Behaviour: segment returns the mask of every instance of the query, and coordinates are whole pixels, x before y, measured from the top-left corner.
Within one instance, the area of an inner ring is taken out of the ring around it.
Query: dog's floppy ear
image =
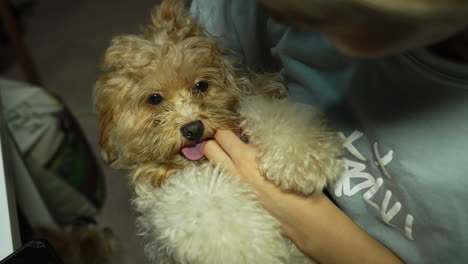
[[[123,84],[119,82],[119,77],[123,81],[129,81],[113,74],[112,72],[101,77],[97,82],[94,89],[94,102],[99,123],[99,144],[101,148],[101,155],[103,159],[110,167],[118,169],[121,168],[129,168],[130,164],[127,164],[118,147],[118,134],[117,123],[119,118],[117,114],[123,111],[119,97],[114,86]]]
[[[94,104],[96,108],[100,127],[100,137],[101,155],[104,161],[113,168],[129,168],[131,165],[128,160],[121,155],[118,132],[117,125],[120,116],[124,111],[122,102],[126,101],[125,94],[120,91],[123,89],[127,89],[140,79],[142,73],[141,69],[151,64],[156,58],[156,46],[150,41],[145,39],[141,36],[131,35],[122,35],[112,39],[111,44],[104,56],[104,61],[101,67],[108,72],[98,80],[94,88]]]
[[[173,43],[192,36],[199,36],[203,34],[200,28],[191,16],[188,11],[184,6],[183,0],[163,0],[160,6],[153,8],[151,15],[153,24],[145,29],[143,33],[146,39],[147,39],[161,45],[169,43]]]

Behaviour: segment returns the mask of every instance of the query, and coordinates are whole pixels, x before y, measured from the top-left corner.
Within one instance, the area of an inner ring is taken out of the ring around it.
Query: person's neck
[[[454,61],[464,63],[468,63],[468,28],[447,39],[430,47],[429,46],[429,50],[438,56]]]

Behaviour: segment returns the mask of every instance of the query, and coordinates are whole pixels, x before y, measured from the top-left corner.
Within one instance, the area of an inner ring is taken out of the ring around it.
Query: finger
[[[215,133],[214,137],[220,146],[231,158],[235,160],[241,158],[244,154],[248,152],[249,148],[247,144],[246,144],[231,130],[217,130],[216,135]]]
[[[215,140],[208,140],[204,145],[204,153],[207,159],[211,161],[214,165],[219,165],[230,173],[234,175],[235,174],[237,174],[237,170],[228,154],[227,154]]]

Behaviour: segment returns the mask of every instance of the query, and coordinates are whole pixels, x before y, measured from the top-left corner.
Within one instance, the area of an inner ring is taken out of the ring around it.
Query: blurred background
[[[148,24],[150,10],[159,0],[141,0],[135,1],[121,0],[3,0],[11,8],[12,14],[16,22],[19,35],[24,42],[37,72],[38,79],[42,87],[58,95],[64,102],[75,116],[94,152],[105,176],[106,192],[106,199],[102,209],[97,216],[98,225],[110,227],[119,241],[119,252],[113,263],[121,264],[132,263],[147,263],[143,254],[143,246],[136,234],[134,221],[135,215],[130,206],[129,201],[130,193],[125,177],[125,172],[112,170],[102,163],[99,155],[98,140],[98,129],[96,117],[91,114],[93,110],[92,95],[93,86],[100,73],[99,65],[112,37],[126,33],[137,33],[140,25]],[[0,65],[1,77],[14,80],[28,81],[10,42],[2,31],[0,39]]]

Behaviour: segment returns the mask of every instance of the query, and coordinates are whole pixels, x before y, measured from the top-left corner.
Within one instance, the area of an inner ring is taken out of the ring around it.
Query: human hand
[[[218,130],[214,136],[214,140],[211,140],[205,143],[204,148],[204,153],[207,158],[216,165],[219,165],[233,175],[240,176],[242,177],[241,181],[256,185],[263,177],[258,168],[257,151],[253,146],[245,143],[231,130]]]
[[[259,162],[257,158],[257,149],[250,144],[245,143],[231,130],[217,130],[213,140],[207,141],[204,146],[204,155],[215,165],[219,165],[234,176],[241,177],[241,181],[253,188],[260,202],[264,208],[275,216],[279,214],[282,210],[278,210],[278,204],[282,203],[281,193],[283,193],[280,188],[265,178],[259,170]]]

